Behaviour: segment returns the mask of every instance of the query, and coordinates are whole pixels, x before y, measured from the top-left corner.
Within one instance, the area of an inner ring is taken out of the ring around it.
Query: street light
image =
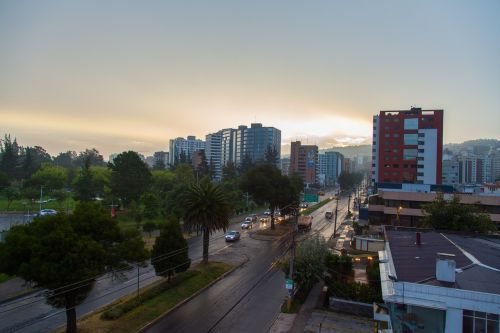
[[[337,195],[335,200],[336,200],[335,216],[334,227],[334,232],[333,234],[335,239],[336,235],[336,228],[337,222],[338,208],[339,196]]]
[[[397,213],[397,224],[400,225],[400,213],[403,209],[403,207],[402,206],[398,206],[396,211]]]

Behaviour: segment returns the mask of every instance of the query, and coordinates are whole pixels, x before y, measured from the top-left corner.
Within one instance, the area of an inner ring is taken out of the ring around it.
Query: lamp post
[[[337,195],[335,200],[336,200],[335,216],[334,225],[334,232],[333,234],[335,239],[336,235],[336,228],[337,222],[338,208],[339,196]]]
[[[400,212],[401,212],[403,208],[402,206],[398,206],[396,211],[397,215],[397,224],[400,225]]]
[[[352,194],[353,193],[349,193],[348,202],[347,209],[348,207],[348,214],[349,216],[351,212],[350,209],[350,202]]]

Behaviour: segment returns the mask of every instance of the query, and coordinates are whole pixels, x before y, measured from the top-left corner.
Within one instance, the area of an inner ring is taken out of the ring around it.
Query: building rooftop
[[[500,237],[476,235],[465,235],[446,233],[439,233],[435,231],[411,228],[386,228],[386,235],[398,281],[425,284],[481,292],[500,294]],[[436,261],[437,253],[453,254],[456,265],[456,281],[453,283],[438,281],[436,277]],[[416,244],[416,232],[420,232],[420,245]]]

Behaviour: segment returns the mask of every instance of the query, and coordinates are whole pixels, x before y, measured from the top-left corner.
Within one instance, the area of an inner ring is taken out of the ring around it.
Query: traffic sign
[[[291,279],[286,279],[286,289],[291,290],[293,290],[293,280]]]
[[[318,195],[310,194],[304,194],[304,200],[302,201],[307,202],[318,202],[319,200]]]

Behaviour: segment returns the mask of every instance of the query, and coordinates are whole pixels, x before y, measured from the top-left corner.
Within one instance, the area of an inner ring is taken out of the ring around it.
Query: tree
[[[143,231],[148,233],[149,237],[151,237],[151,233],[156,230],[158,229],[158,225],[152,221],[148,221],[144,223],[142,227]]]
[[[196,170],[198,173],[198,177],[209,176],[210,176],[210,171],[211,173],[210,167],[207,160],[206,155],[204,150],[202,150],[201,153],[201,163],[197,166]]]
[[[132,201],[139,201],[140,197],[149,187],[151,179],[151,173],[148,167],[141,159],[137,153],[132,151],[120,153],[112,162],[108,162],[108,166],[111,171],[111,187],[112,193],[121,198],[125,204],[129,204]]]
[[[75,192],[75,199],[82,201],[92,201],[95,197],[95,191],[93,187],[92,175],[90,169],[90,157],[87,157],[84,162],[84,165],[81,170],[79,176],[75,180],[73,186]]]
[[[7,174],[1,171],[0,172],[0,191],[1,191],[9,186],[10,183],[8,178]]]
[[[17,182],[13,182],[11,185],[3,189],[3,193],[7,201],[7,205],[6,210],[8,211],[13,201],[20,198],[20,191]]]
[[[188,245],[183,236],[179,222],[175,217],[170,216],[160,232],[160,236],[156,238],[151,255],[151,262],[155,269],[156,275],[163,276],[167,276],[169,281],[175,272],[177,273],[185,271],[190,267],[191,261],[188,255]]]
[[[238,177],[238,171],[234,163],[232,162],[228,162],[227,164],[223,166],[222,171],[222,180],[225,181],[232,181],[237,179]]]
[[[318,280],[322,278],[325,270],[326,269],[325,260],[329,252],[328,248],[324,240],[318,236],[304,240],[298,244],[296,251],[294,267],[295,269],[293,279],[300,287],[309,290]],[[282,269],[288,277],[289,272],[290,256],[288,256],[281,265]]]
[[[208,263],[208,257],[209,237],[211,233],[221,229],[226,230],[228,226],[232,209],[228,200],[225,194],[219,186],[207,181],[198,185],[194,184],[190,186],[183,197],[184,215],[184,227],[190,232],[195,231],[203,233],[203,262]]]
[[[82,167],[84,164],[86,159],[90,159],[90,165],[95,166],[105,166],[106,164],[104,161],[103,157],[99,152],[97,149],[93,148],[91,149],[87,149],[83,152],[80,152],[74,161],[74,165]]]
[[[259,205],[268,204],[271,211],[279,207],[292,206],[296,206],[298,205],[300,193],[295,184],[292,184],[290,178],[281,174],[281,173],[276,167],[269,164],[263,164],[252,169],[243,175],[240,184],[242,191],[250,193],[254,201]],[[271,216],[271,229],[275,229],[274,220],[274,213]]]
[[[144,244],[142,242],[142,252],[136,246],[132,247],[132,251],[125,251],[132,242],[121,233],[117,224],[101,206],[95,203],[82,203],[77,206],[74,213],[70,215],[61,214],[36,219],[30,224],[15,226],[7,233],[4,243],[0,243],[0,271],[21,277],[28,281],[34,282],[40,287],[46,288],[50,291],[47,296],[47,302],[55,306],[66,308],[67,324],[67,332],[76,332],[76,312],[75,307],[85,299],[92,287],[96,277],[127,261],[145,258]]]
[[[240,174],[244,174],[251,170],[254,166],[255,166],[251,156],[247,151],[243,157],[239,166],[239,172]]]
[[[279,160],[279,156],[278,152],[274,146],[270,145],[268,145],[268,146],[265,153],[265,163],[272,164],[270,165],[278,166]]]
[[[18,179],[19,147],[16,139],[12,140],[10,136],[5,133],[4,140],[0,140],[0,152],[1,156],[0,163],[0,171],[4,172],[8,176],[9,180]]]
[[[152,219],[157,217],[160,213],[161,206],[161,202],[159,198],[155,193],[151,192],[145,192],[141,197],[140,201],[143,207],[142,212],[142,216],[147,219]]]
[[[59,153],[56,157],[53,158],[54,165],[62,167],[69,169],[75,166],[74,165],[77,155],[75,151],[68,151],[64,153],[63,152]]]
[[[495,230],[495,226],[491,220],[490,215],[480,212],[478,206],[462,204],[458,195],[454,195],[451,201],[445,200],[443,195],[441,192],[433,202],[423,206],[424,217],[423,222],[424,226],[431,227],[440,230],[459,231],[485,233]]]

